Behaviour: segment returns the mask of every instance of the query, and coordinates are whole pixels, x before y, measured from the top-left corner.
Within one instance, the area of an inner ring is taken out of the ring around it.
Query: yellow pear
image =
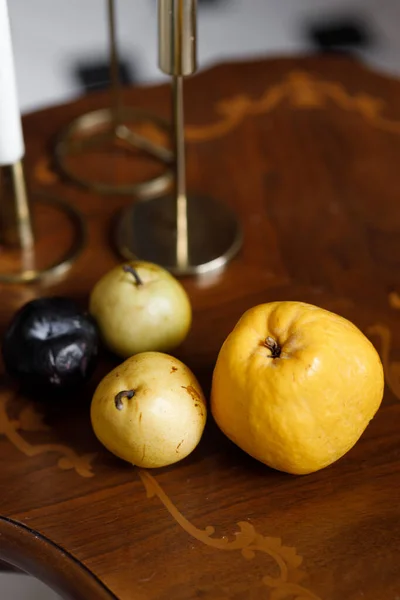
[[[93,429],[97,437],[105,447],[117,456],[139,467],[151,468],[169,465],[181,460],[193,451],[199,443],[206,423],[207,411],[205,399],[199,383],[189,368],[176,358],[163,353],[153,352],[144,352],[131,357],[112,371],[101,381],[94,394],[91,406],[91,420]]]

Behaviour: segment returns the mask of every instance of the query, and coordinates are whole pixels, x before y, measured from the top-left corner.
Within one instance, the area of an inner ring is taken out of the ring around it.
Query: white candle
[[[20,114],[18,102],[11,37],[10,25],[6,0],[0,0],[0,165],[9,165],[14,163],[21,159],[24,154],[24,146]]]

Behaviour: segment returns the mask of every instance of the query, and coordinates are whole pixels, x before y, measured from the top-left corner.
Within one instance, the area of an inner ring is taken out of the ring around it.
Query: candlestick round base
[[[38,195],[33,195],[31,202],[31,212],[34,225],[35,241],[32,248],[22,248],[6,244],[0,240],[0,283],[31,283],[39,281],[52,280],[63,276],[72,266],[84,248],[86,240],[86,229],[84,220],[78,211],[70,205],[56,198]]]
[[[158,116],[136,108],[124,107],[118,111],[118,121],[116,121],[115,111],[109,108],[101,109],[86,113],[73,120],[60,134],[55,144],[55,157],[57,165],[64,174],[73,181],[99,194],[127,194],[142,198],[148,198],[164,193],[172,180],[173,154],[169,147],[170,139],[170,124]]]
[[[177,211],[176,200],[172,195],[136,203],[123,211],[116,224],[114,239],[118,251],[124,259],[135,259],[146,260],[161,265],[177,276],[204,274],[224,267],[238,252],[242,244],[242,231],[236,216],[227,206],[208,197],[197,197],[189,196],[187,200],[188,243],[187,261],[178,260]]]

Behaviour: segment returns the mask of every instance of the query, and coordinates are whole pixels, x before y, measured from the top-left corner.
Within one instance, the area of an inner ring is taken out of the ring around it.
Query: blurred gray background
[[[199,55],[201,69],[221,60],[272,55],[288,55],[325,51],[345,51],[357,56],[373,68],[397,76],[400,72],[400,0],[199,0]],[[21,111],[26,112],[50,105],[67,101],[84,93],[88,90],[107,85],[107,42],[106,0],[8,0],[12,29]],[[147,84],[164,79],[157,68],[156,0],[116,0],[118,19],[118,36],[126,81]],[[0,600],[56,600],[57,596],[39,582],[27,576],[0,573]]]
[[[317,47],[308,29],[319,25],[328,30],[329,41],[339,43],[341,36],[348,40],[346,48],[377,69],[396,74],[400,72],[400,0],[199,0],[199,45],[200,67],[205,67],[219,60],[250,57],[269,54],[282,55],[315,51]],[[101,63],[107,65],[107,0],[9,0],[21,110],[25,112],[51,104],[63,102],[82,93],[82,86],[77,71]],[[118,19],[118,35],[122,59],[130,74],[129,80],[146,84],[162,79],[157,67],[157,31],[156,0],[116,0]],[[329,37],[329,26],[334,32]]]

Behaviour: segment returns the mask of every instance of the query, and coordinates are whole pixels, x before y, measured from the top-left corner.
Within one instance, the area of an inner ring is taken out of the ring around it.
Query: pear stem
[[[135,390],[125,390],[120,392],[116,395],[114,400],[115,406],[118,410],[122,410],[124,406],[123,402],[122,401],[123,398],[132,399],[135,394]]]
[[[124,272],[129,273],[134,277],[136,285],[143,285],[143,282],[138,273],[132,266],[128,264],[129,265],[123,265],[123,268]]]
[[[276,359],[274,358],[279,358],[281,354],[281,348],[277,341],[273,338],[270,336],[268,336],[265,341],[265,345],[271,352],[271,358]]]

